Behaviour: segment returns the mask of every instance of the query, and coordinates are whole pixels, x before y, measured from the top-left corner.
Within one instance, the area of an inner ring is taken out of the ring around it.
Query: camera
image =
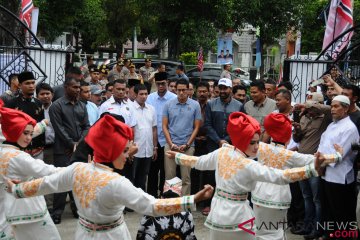
[[[300,112],[302,111],[298,110],[294,110],[293,113],[293,121],[297,123],[300,123]]]
[[[359,151],[360,149],[360,143],[355,142],[351,144],[351,150],[354,151]]]
[[[310,84],[311,87],[315,87],[319,85],[324,84],[324,80],[323,79],[319,79],[314,81]]]

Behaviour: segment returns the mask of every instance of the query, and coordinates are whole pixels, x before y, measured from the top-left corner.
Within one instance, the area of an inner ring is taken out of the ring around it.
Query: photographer
[[[317,151],[322,133],[324,132],[332,120],[330,112],[330,107],[323,105],[323,96],[319,93],[311,93],[305,105],[297,105],[294,114],[299,112],[302,109],[298,120],[294,115],[294,124],[293,140],[298,143],[298,153],[314,154]],[[321,219],[321,209],[319,189],[320,177],[314,177],[300,182],[299,182],[305,205],[305,213],[303,229],[298,230],[296,233],[301,234],[305,234],[305,239],[312,239],[321,235],[321,233],[317,232],[315,226],[316,226],[315,222],[319,222]]]

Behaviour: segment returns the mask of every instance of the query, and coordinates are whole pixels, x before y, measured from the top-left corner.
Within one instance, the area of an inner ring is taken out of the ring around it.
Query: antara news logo
[[[325,232],[330,232],[330,238],[358,238],[358,229],[356,221],[352,222],[328,222],[317,222],[314,227],[317,231],[322,232],[327,231]],[[289,223],[289,224],[285,221],[273,222],[261,222],[256,228],[258,231],[263,230],[272,231],[281,229],[285,231],[293,226]],[[257,234],[253,230],[255,223],[255,217],[250,219],[243,222],[238,225],[239,229],[240,229],[252,235]]]

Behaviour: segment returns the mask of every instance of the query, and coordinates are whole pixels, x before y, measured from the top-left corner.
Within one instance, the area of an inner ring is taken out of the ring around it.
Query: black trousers
[[[126,163],[124,164],[124,168],[120,170],[118,169],[115,170],[115,172],[116,172],[123,176],[129,180],[133,183],[134,182],[133,173],[133,163],[131,162],[127,159]]]
[[[357,226],[356,221],[356,206],[357,202],[356,181],[350,184],[339,184],[325,181],[324,179],[321,179],[320,192],[321,203],[323,211],[322,212],[322,220],[320,224],[318,224],[317,228],[323,228],[319,225],[325,226],[329,225],[332,227],[329,229],[319,229],[324,230],[325,236],[329,237],[331,233],[332,235],[331,239],[353,239],[339,235],[339,232],[350,235],[355,228]],[[337,232],[335,231],[340,230]]]
[[[148,176],[152,160],[152,157],[144,158],[139,158],[135,157],[134,159],[132,168],[133,172],[132,171],[133,177],[133,183],[135,187],[140,188],[144,191],[146,191],[146,180]]]
[[[201,178],[202,186],[203,186],[207,184],[211,185],[215,189],[216,187],[215,170],[210,170],[206,171],[201,171]],[[206,141],[206,146],[203,146],[204,148],[206,147],[206,149],[203,149],[204,152],[207,151],[207,153],[214,151],[219,148],[217,144],[209,140]],[[204,207],[210,207],[212,198],[209,199],[204,201],[203,202]]]
[[[192,168],[191,171],[191,194],[195,194],[196,193],[203,188],[204,185],[203,180],[202,173],[203,171],[198,170],[194,168]],[[208,153],[207,145],[207,141],[205,140],[199,140],[195,139],[195,147],[194,156],[200,156],[204,155]]]
[[[75,201],[74,200],[71,190],[70,192],[59,193],[55,193],[53,197],[53,208],[52,215],[59,215],[61,216],[64,210],[66,203],[66,198],[68,194],[69,194],[71,201]],[[57,167],[65,167],[69,166],[71,156],[67,155],[62,155],[54,154],[54,166]]]
[[[161,147],[159,143],[158,142],[157,148],[158,146],[157,153],[157,160],[151,162],[150,171],[149,170],[148,181],[147,192],[151,195],[155,197],[158,197],[159,195],[158,191],[160,191],[160,195],[162,194],[165,181],[164,159],[164,147]]]
[[[305,210],[304,201],[300,187],[299,182],[294,182],[296,183],[290,183],[291,199],[291,204],[287,214],[288,224],[291,226],[297,227],[301,227],[302,228],[304,224]]]

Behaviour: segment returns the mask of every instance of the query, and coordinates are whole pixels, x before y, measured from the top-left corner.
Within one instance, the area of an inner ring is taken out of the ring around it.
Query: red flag
[[[20,14],[20,18],[30,29],[31,23],[31,14],[34,7],[33,4],[32,0],[22,0],[22,6]]]
[[[202,47],[201,47],[198,53],[198,54],[197,58],[198,62],[197,66],[199,71],[202,72],[203,70],[203,63],[204,65],[203,58],[203,51]]]
[[[329,14],[326,26],[326,29],[323,42],[323,50],[336,38],[350,28],[353,27],[352,4],[351,0],[332,0],[330,7]],[[343,36],[343,37],[334,43],[327,51],[325,55],[332,57],[332,59],[336,59],[338,54],[347,46],[354,32],[352,31]]]

